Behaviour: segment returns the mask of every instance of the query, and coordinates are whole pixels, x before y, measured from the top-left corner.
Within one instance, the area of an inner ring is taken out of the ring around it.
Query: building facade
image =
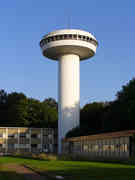
[[[63,143],[63,153],[70,154],[68,153],[76,154],[89,157],[91,159],[100,157],[115,158],[126,158],[135,156],[135,130],[127,130],[129,131],[124,131],[108,133],[104,133],[95,135],[84,136],[71,138],[64,139],[62,145]]]
[[[5,153],[22,152],[35,152],[33,153],[45,152],[49,153],[56,152],[57,142],[57,134],[55,129],[51,128],[34,128],[16,127],[0,127],[0,153]]]

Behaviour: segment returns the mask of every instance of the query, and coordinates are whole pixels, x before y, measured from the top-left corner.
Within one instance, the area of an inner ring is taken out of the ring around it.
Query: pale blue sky
[[[121,88],[126,83],[135,76],[135,0],[115,0],[111,1],[105,0],[96,0],[92,1],[88,0],[81,1],[71,0],[66,1],[56,0],[51,1],[45,0],[25,0],[21,1],[17,0],[6,0],[1,2],[0,7],[0,70],[0,89],[4,89],[8,92],[16,91],[25,93],[28,97],[32,97],[41,100],[48,97],[52,97],[57,99],[57,62],[51,61],[43,57],[40,50],[39,43],[42,36],[47,33],[56,29],[67,28],[68,20],[67,20],[69,16],[71,19],[71,28],[83,29],[94,34],[99,43],[96,55],[91,59],[81,62],[81,106],[91,101],[107,101],[114,100],[116,94]]]

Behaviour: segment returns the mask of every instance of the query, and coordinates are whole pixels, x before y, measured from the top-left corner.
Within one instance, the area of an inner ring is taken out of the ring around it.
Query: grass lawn
[[[0,157],[0,167],[2,167],[5,163],[11,164],[9,163],[23,164],[27,165],[35,169],[36,170],[47,173],[53,175],[62,175],[68,179],[71,180],[131,180],[135,179],[135,166],[133,165],[116,164],[96,162],[68,161],[51,160],[49,161],[37,160],[21,158],[7,157]],[[4,172],[6,172],[6,168],[4,170],[0,168],[0,179],[4,180],[8,180],[9,179],[5,177],[5,179],[1,177],[5,175]],[[8,172],[11,179],[11,175],[15,176],[18,174],[9,174],[13,172]],[[22,179],[17,178],[20,180]],[[15,177],[14,180],[16,180]]]

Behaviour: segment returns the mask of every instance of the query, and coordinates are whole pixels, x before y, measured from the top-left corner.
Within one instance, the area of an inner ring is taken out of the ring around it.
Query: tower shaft
[[[80,106],[80,59],[78,55],[72,54],[67,54],[61,56],[58,63],[59,63],[59,67],[58,74],[59,72],[58,79],[58,90],[59,106],[59,110],[58,133],[58,145],[59,143],[58,152],[60,155],[62,147],[61,142],[62,138],[64,138],[67,132],[72,129],[78,126],[79,126]]]

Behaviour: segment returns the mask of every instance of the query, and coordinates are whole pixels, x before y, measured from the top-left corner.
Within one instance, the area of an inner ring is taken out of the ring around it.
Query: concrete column
[[[31,152],[31,127],[29,130],[29,152]]]
[[[20,152],[20,128],[18,128],[18,149]]]
[[[61,141],[65,136],[68,131],[78,126],[79,126],[80,105],[80,60],[78,55],[71,54],[67,54],[62,56],[61,56],[59,60],[59,68],[58,73],[59,71],[58,80],[58,88],[59,108],[58,106],[59,112],[58,131],[58,153],[60,154],[62,150],[61,143]]]
[[[6,153],[8,153],[8,128],[6,128]]]
[[[41,128],[41,138],[40,136],[41,140],[41,149],[43,152],[43,128]]]

